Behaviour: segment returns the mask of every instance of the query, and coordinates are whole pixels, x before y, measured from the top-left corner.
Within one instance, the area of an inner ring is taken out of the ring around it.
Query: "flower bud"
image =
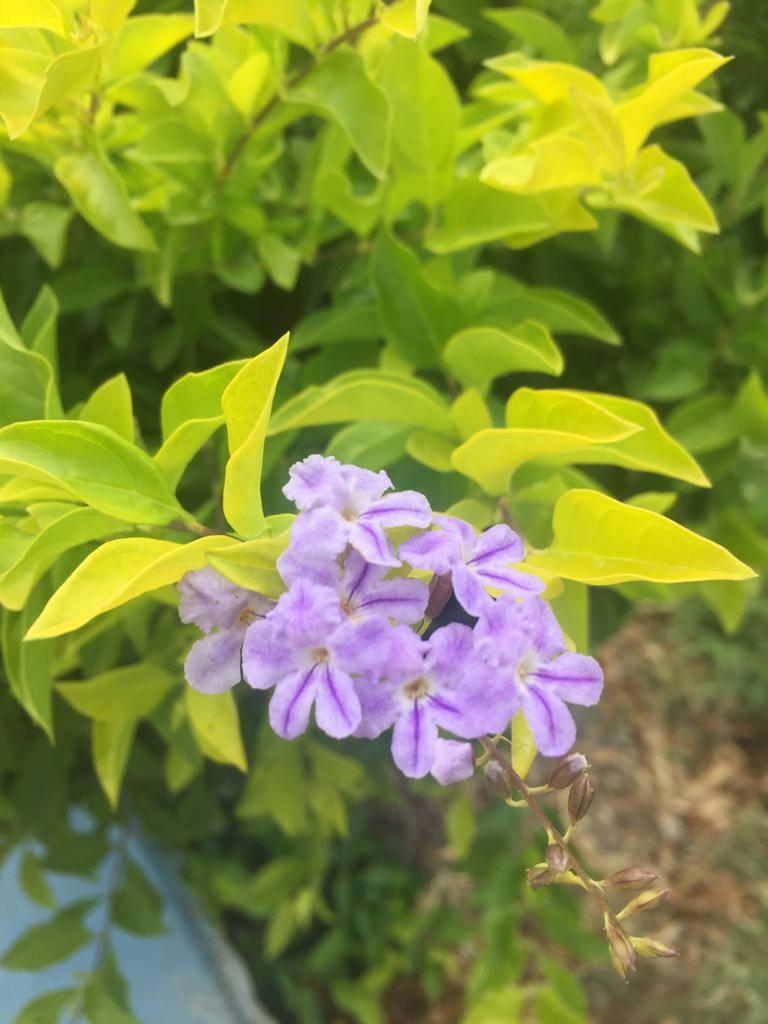
[[[672,948],[658,941],[648,937],[631,936],[630,941],[637,954],[645,958],[662,958],[675,957],[680,956],[678,952]]]
[[[425,612],[425,617],[431,620],[437,618],[444,609],[450,598],[453,592],[452,577],[450,573],[443,575],[434,575],[429,584],[429,596],[427,606]]]
[[[630,976],[636,969],[636,960],[634,948],[629,938],[622,928],[606,916],[605,923],[605,929],[613,964],[617,972],[624,980],[628,981]]]
[[[665,890],[647,890],[632,899],[617,915],[617,920],[622,920],[623,918],[635,913],[647,911],[657,907],[666,900],[669,895],[671,890],[667,889]]]
[[[658,877],[656,873],[649,869],[636,867],[629,867],[616,872],[604,881],[605,885],[613,888],[629,890],[635,889],[639,889],[654,882]]]
[[[595,787],[589,775],[584,773],[576,781],[570,789],[568,800],[568,811],[571,824],[575,824],[583,818],[589,810],[595,795]]]
[[[551,871],[555,874],[560,874],[566,871],[570,863],[570,859],[567,853],[557,844],[553,843],[548,846],[545,855],[547,863]]]
[[[527,870],[527,879],[528,883],[532,889],[537,889],[545,887],[552,883],[552,875],[548,867],[543,864],[539,864]]]
[[[565,789],[572,785],[588,768],[589,764],[585,756],[579,753],[573,753],[563,760],[555,770],[549,780],[548,785],[554,789]]]
[[[503,766],[493,759],[490,759],[484,766],[484,775],[486,782],[491,790],[498,796],[503,799],[508,799],[511,794],[510,787]]]

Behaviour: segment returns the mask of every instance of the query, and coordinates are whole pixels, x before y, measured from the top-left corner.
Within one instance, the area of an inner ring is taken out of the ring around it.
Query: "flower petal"
[[[318,664],[292,674],[284,679],[277,685],[269,706],[269,720],[273,730],[284,739],[293,739],[305,731],[308,725],[310,713],[317,689]]]
[[[376,472],[353,465],[343,465],[342,470],[347,496],[347,507],[361,512],[369,507],[371,503],[377,501],[388,490],[392,489],[393,485],[387,473],[383,470]]]
[[[424,616],[427,603],[429,599],[429,590],[426,584],[414,579],[395,578],[390,580],[385,580],[370,588],[362,595],[354,605],[355,611],[359,613],[381,615],[400,623],[411,625],[420,621]]]
[[[572,746],[576,737],[576,726],[572,716],[564,703],[547,689],[533,685],[520,686],[522,710],[533,734],[538,750],[546,756],[563,756]]]
[[[466,780],[472,776],[474,769],[474,758],[471,744],[463,742],[438,738],[436,745],[435,757],[431,773],[441,785],[445,786]]]
[[[361,720],[355,732],[356,736],[374,739],[394,724],[398,715],[399,707],[394,689],[389,685],[372,680],[366,677],[361,677],[354,680],[354,684],[361,708]]]
[[[520,537],[504,524],[498,524],[483,532],[476,540],[472,548],[471,555],[467,563],[476,567],[505,567],[521,561],[524,555],[524,547]]]
[[[205,633],[209,633],[215,628],[227,628],[233,625],[240,614],[255,595],[251,592],[240,587],[224,577],[210,566],[206,566],[201,569],[187,572],[177,584],[179,595],[179,615],[182,623],[193,623]]]
[[[333,667],[326,663],[320,666],[317,673],[317,681],[315,701],[315,714],[318,727],[331,737],[339,739],[350,736],[361,722],[361,706],[352,679],[347,673],[337,667]]]
[[[423,701],[416,700],[411,703],[411,707],[403,711],[395,723],[392,739],[392,753],[395,764],[407,776],[413,778],[421,778],[430,771],[434,763],[437,738],[437,727]]]
[[[592,657],[575,653],[565,652],[552,661],[540,665],[527,677],[548,692],[567,702],[587,706],[597,704],[603,687],[603,674],[599,663]]]
[[[538,577],[532,574],[511,568],[504,568],[488,566],[478,567],[470,563],[467,568],[484,587],[488,587],[516,598],[524,599],[542,592],[545,588],[545,583]]]
[[[210,634],[195,642],[189,652],[185,661],[184,674],[189,684],[200,692],[208,694],[219,694],[235,686],[241,680],[241,650],[244,634],[243,628],[238,626]]]
[[[438,629],[431,635],[426,647],[425,666],[431,677],[438,681],[440,689],[454,687],[459,684],[464,676],[466,665],[474,650],[473,632],[468,626],[457,623],[451,623]]]
[[[485,590],[481,581],[476,573],[463,564],[459,564],[454,567],[452,574],[452,579],[455,596],[466,611],[474,616],[480,616],[489,610],[493,604],[493,599]]]
[[[461,562],[462,558],[461,540],[453,531],[441,530],[431,530],[411,538],[400,545],[399,556],[415,568],[431,571],[440,575],[444,575],[450,572],[453,566]]]
[[[246,631],[242,647],[243,676],[248,684],[255,689],[268,689],[296,670],[296,653],[294,649],[287,646],[270,620],[262,620],[251,624]]]
[[[335,629],[347,620],[341,608],[338,593],[333,589],[305,580],[297,580],[281,598],[267,619],[282,633],[286,646],[298,649],[323,646]]]
[[[507,676],[497,671],[491,670],[476,657],[466,664],[461,682],[453,688],[430,692],[427,699],[437,725],[466,740],[505,731],[518,706],[518,698],[516,689]]]
[[[339,627],[328,640],[327,646],[333,655],[335,663],[345,671],[356,674],[366,674],[374,677],[382,673],[382,668],[389,659],[393,641],[393,628],[386,619],[380,616],[372,616],[359,620],[348,620]]]
[[[341,575],[338,556],[344,549],[347,543],[348,528],[339,513],[329,508],[320,508],[307,512],[301,513],[292,524],[289,548],[277,559],[277,570],[289,586],[300,580],[308,580],[326,586],[338,587]]]
[[[399,491],[385,496],[374,502],[364,511],[358,517],[361,522],[374,523],[383,528],[410,526],[424,529],[429,526],[432,520],[432,512],[425,495],[415,491]]]
[[[368,561],[380,566],[400,566],[400,561],[395,555],[393,547],[380,526],[360,521],[351,524],[348,536],[349,543]]]
[[[283,489],[283,493],[302,511],[327,505],[340,511],[343,506],[346,495],[346,489],[342,465],[333,457],[326,457],[315,454],[291,466],[289,472],[289,481]]]

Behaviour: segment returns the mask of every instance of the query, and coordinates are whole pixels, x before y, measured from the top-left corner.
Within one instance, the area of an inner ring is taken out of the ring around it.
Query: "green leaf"
[[[230,457],[226,466],[223,496],[224,513],[233,530],[245,536],[256,535],[263,530],[265,521],[261,498],[261,481],[264,445],[275,393],[285,360],[289,337],[287,333],[273,345],[242,367],[223,392],[221,403],[227,429]]]
[[[442,436],[425,431],[416,430],[409,435],[406,445],[406,451],[413,459],[438,472],[450,473],[452,469],[451,455],[455,448],[456,443]]]
[[[760,584],[755,580],[722,582],[712,581],[699,584],[700,591],[706,603],[715,613],[723,630],[729,637],[737,633],[743,622],[750,603],[759,594]]]
[[[20,866],[19,879],[26,895],[35,902],[49,909],[56,907],[56,900],[45,877],[39,859],[28,849],[23,855]]]
[[[268,597],[277,598],[284,592],[285,586],[275,566],[276,561],[288,545],[289,536],[287,532],[277,537],[263,537],[216,552],[209,553],[209,563],[222,574],[240,586],[255,591]]]
[[[97,424],[50,420],[9,425],[0,430],[0,473],[15,474],[61,488],[99,511],[125,521],[152,524],[163,524],[186,515],[177,503],[157,467],[145,453],[106,428]]]
[[[514,715],[511,725],[511,762],[513,768],[522,779],[526,778],[538,752],[531,729],[523,712],[519,709]]]
[[[541,56],[550,60],[573,64],[577,62],[572,44],[564,30],[551,18],[537,11],[519,8],[512,10],[484,10],[484,16],[535,48]]]
[[[106,989],[103,978],[95,977],[88,981],[86,989],[83,1008],[86,1020],[91,1024],[140,1024],[136,1017],[121,1006]]]
[[[660,492],[650,491],[640,493],[627,499],[626,503],[633,506],[646,509],[663,515],[674,505],[677,500],[678,496],[675,492]]]
[[[738,410],[738,400],[735,411],[733,400],[720,394],[711,393],[693,399],[676,407],[668,418],[668,427],[670,432],[687,450],[698,455],[722,449],[734,443],[738,435],[738,425],[734,412]]]
[[[108,81],[135,75],[149,65],[193,33],[193,18],[185,14],[146,14],[132,17],[125,22],[117,37],[106,70]]]
[[[162,397],[161,418],[163,444],[153,458],[163,474],[172,486],[176,486],[191,459],[209,439],[216,429],[224,423],[224,415],[221,404],[224,391],[241,369],[248,364],[246,359],[222,364],[205,371],[187,374],[175,381]]]
[[[545,395],[572,395],[588,401],[601,409],[635,425],[635,431],[625,437],[568,455],[563,461],[581,462],[587,464],[610,464],[676,478],[698,486],[709,487],[709,481],[699,465],[678,442],[673,439],[662,426],[653,410],[642,403],[618,396],[576,391],[550,392],[538,391],[536,401],[546,401]]]
[[[395,462],[404,455],[409,429],[395,424],[361,421],[348,425],[337,432],[328,443],[324,454],[333,455],[343,463],[350,463],[376,471],[382,469]]]
[[[387,204],[392,212],[399,210],[415,199],[432,209],[447,194],[452,183],[460,105],[454,85],[443,67],[420,46],[405,39],[396,39],[386,53],[377,78],[389,101],[392,111],[392,133],[391,144],[392,178]]]
[[[291,349],[294,353],[321,346],[351,342],[376,341],[382,337],[376,320],[376,307],[371,303],[357,303],[320,310],[304,318],[291,334]]]
[[[69,194],[77,210],[92,227],[117,246],[140,251],[155,251],[157,247],[154,239],[143,221],[132,206],[125,183],[114,166],[101,150],[88,153],[72,153],[59,157],[54,166],[56,177]]]
[[[49,359],[43,354],[29,350],[15,328],[0,291],[0,426],[26,420],[38,419],[45,416],[55,388],[54,372]]]
[[[145,661],[139,664],[113,669],[81,682],[60,681],[56,683],[56,690],[78,712],[100,722],[115,725],[151,714],[177,682],[171,675],[156,665]]]
[[[163,921],[163,900],[134,861],[129,861],[121,885],[114,895],[112,904],[113,920],[120,927],[134,934],[148,936],[163,934],[167,931]]]
[[[13,1024],[58,1024],[63,1010],[73,1001],[77,991],[71,988],[52,990],[36,997],[25,1005],[14,1019]]]
[[[467,440],[478,431],[491,428],[493,424],[490,412],[480,393],[474,388],[468,388],[454,400],[450,411],[451,419],[461,440]]]
[[[47,641],[31,643],[23,642],[24,635],[40,610],[45,597],[42,588],[33,592],[20,612],[3,611],[1,633],[3,660],[8,683],[14,696],[34,721],[44,729],[49,739],[53,741],[52,695],[53,651],[51,643]]]
[[[383,178],[386,172],[389,152],[391,115],[387,100],[381,89],[369,78],[362,58],[355,50],[340,47],[324,59],[287,94],[287,101],[304,105],[335,123],[345,134],[363,164],[376,178]]]
[[[92,934],[82,923],[82,918],[92,906],[94,901],[85,899],[73,904],[61,911],[45,923],[33,926],[29,929],[8,948],[0,960],[0,964],[8,970],[38,971],[69,958],[72,954],[92,940]]]
[[[151,538],[127,538],[108,541],[86,558],[53,595],[27,634],[27,640],[57,636],[81,627],[92,619],[137,597],[178,581],[186,572],[201,568],[206,564],[209,551],[236,543],[233,539],[223,536],[210,536],[182,544]]]
[[[381,14],[381,23],[394,32],[409,39],[416,39],[423,30],[426,24],[431,0],[395,0],[385,6]]]
[[[103,514],[93,509],[62,506],[67,510],[61,516],[46,524],[16,560],[12,561],[4,573],[0,574],[0,603],[11,610],[18,611],[23,607],[33,587],[64,551],[92,540],[98,540],[125,529],[125,524],[118,519]]]
[[[452,800],[446,813],[444,821],[446,836],[450,845],[458,858],[463,859],[469,854],[474,839],[476,827],[476,815],[473,802],[467,793],[460,789],[458,793]]]
[[[186,687],[185,692],[186,709],[193,732],[204,754],[215,761],[233,765],[245,773],[247,769],[247,763],[242,741],[237,707],[231,690],[215,695],[201,694],[190,687]]]
[[[614,345],[620,344],[620,337],[609,323],[595,307],[583,299],[566,291],[550,288],[528,287],[509,278],[504,278],[504,290],[508,297],[503,303],[489,308],[483,317],[488,324],[506,327],[525,319],[531,319],[543,324],[552,331],[586,336]]]
[[[119,800],[119,794],[136,728],[136,719],[130,719],[126,721],[113,721],[93,720],[91,727],[91,745],[93,764],[100,783],[113,809],[117,807]]]
[[[595,585],[608,585],[635,580],[664,583],[748,579],[756,574],[721,546],[656,513],[627,505],[595,491],[576,489],[568,492],[558,500],[553,517],[554,538],[551,546],[544,551],[531,553],[526,561],[532,570],[542,569],[568,579]]]
[[[514,372],[531,371],[560,376],[564,365],[562,355],[547,329],[542,325],[531,320],[523,321],[507,330],[495,327],[470,327],[453,336],[445,347],[445,362],[452,374],[466,386],[475,386],[483,390],[495,378]]]
[[[221,25],[229,0],[194,0],[194,35],[199,38],[206,37],[215,33]]]
[[[270,435],[304,426],[362,420],[422,427],[451,435],[453,430],[448,409],[438,392],[415,378],[378,371],[352,371],[339,376],[327,386],[308,388],[281,406],[272,417],[269,428]]]
[[[134,442],[135,432],[132,398],[129,384],[124,374],[120,373],[97,387],[87,400],[77,416],[79,420],[103,425],[130,443]]]
[[[63,260],[68,230],[74,211],[67,207],[43,200],[26,203],[20,211],[19,222],[19,232],[30,241],[51,269],[58,269]]]
[[[768,446],[768,396],[758,373],[754,370],[740,388],[736,398],[735,409],[736,417],[743,436],[752,444],[757,447],[763,447]]]
[[[440,364],[443,345],[452,334],[463,325],[461,313],[453,297],[427,280],[422,267],[413,253],[384,231],[377,240],[371,259],[372,282],[377,299],[379,318],[386,339],[394,350],[416,367],[434,367]]]

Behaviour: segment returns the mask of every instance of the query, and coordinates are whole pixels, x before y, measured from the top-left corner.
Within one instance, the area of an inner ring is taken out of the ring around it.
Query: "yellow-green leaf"
[[[485,166],[480,177],[482,182],[497,189],[524,194],[531,194],[567,188],[577,188],[600,184],[602,176],[594,151],[582,140],[565,135],[553,135],[533,142],[520,153],[495,159]]]
[[[553,523],[554,539],[549,549],[529,554],[527,564],[534,570],[540,568],[565,578],[595,585],[607,585],[636,580],[664,583],[674,583],[713,580],[738,580],[752,578],[756,573],[721,546],[654,512],[629,506],[596,491],[577,489],[568,492],[559,499],[554,511]]]
[[[137,74],[190,35],[193,30],[193,20],[190,15],[180,14],[149,14],[133,17],[126,21],[117,37],[107,71],[109,79],[113,80]]]
[[[188,687],[185,692],[186,709],[193,732],[204,754],[215,761],[233,765],[243,771],[248,769],[241,734],[237,707],[231,690],[217,695],[202,694]]]
[[[0,6],[0,28],[35,28],[46,29],[63,37],[66,33],[61,12],[52,0],[4,0]]]
[[[120,790],[136,729],[136,719],[118,722],[94,720],[91,725],[91,740],[92,758],[98,779],[112,807],[117,807]]]
[[[230,0],[194,0],[194,35],[199,38],[211,35],[217,31],[221,24]]]
[[[27,634],[27,639],[38,639],[60,635],[79,628],[94,618],[135,598],[177,581],[188,571],[201,568],[207,563],[207,552],[235,544],[234,539],[224,536],[211,536],[181,544],[158,539],[134,537],[108,541],[86,558],[53,595]]]
[[[531,320],[526,320],[509,328],[490,326],[470,327],[455,334],[447,343],[444,354],[446,364],[453,375],[466,386],[474,385],[482,390],[494,379],[512,372],[533,371],[559,376],[564,366],[562,354],[546,328],[541,324]]]
[[[381,15],[381,23],[398,34],[412,39],[417,38],[425,26],[431,0],[395,0],[395,2],[387,4],[384,8]]]
[[[272,598],[277,598],[285,590],[285,585],[275,567],[276,560],[288,546],[289,532],[284,532],[277,536],[262,537],[224,549],[219,549],[209,554],[208,561],[219,572],[240,586]]]
[[[55,684],[56,691],[79,713],[95,720],[114,724],[147,716],[158,706],[178,680],[161,668],[148,662],[137,664],[106,671],[85,681],[62,681]]]
[[[78,420],[97,423],[107,427],[129,442],[134,442],[135,430],[131,391],[125,374],[121,373],[106,381],[92,393],[78,414]]]
[[[511,726],[511,760],[513,769],[522,779],[526,778],[538,752],[531,729],[523,712],[519,710],[514,716]]]
[[[258,534],[264,527],[264,516],[261,499],[261,480],[264,445],[275,392],[286,356],[289,335],[285,334],[276,343],[247,363],[224,390],[221,402],[227,428],[230,457],[226,466],[223,499],[224,514],[235,531],[245,536]]]
[[[455,447],[455,443],[444,436],[421,430],[410,433],[406,443],[406,451],[413,459],[438,472],[452,472],[451,455]]]
[[[457,397],[451,405],[450,416],[457,433],[462,441],[466,440],[479,431],[493,427],[490,411],[478,390],[470,387]]]

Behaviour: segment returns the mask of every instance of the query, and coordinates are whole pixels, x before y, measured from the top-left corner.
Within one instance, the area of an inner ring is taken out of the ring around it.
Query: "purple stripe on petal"
[[[497,568],[475,568],[474,573],[476,577],[482,584],[500,591],[509,593],[515,596],[537,594],[545,588],[544,582],[539,578],[530,574],[510,569],[506,570]]]
[[[370,562],[378,565],[399,566],[400,562],[395,556],[390,544],[380,527],[375,525],[367,525],[361,522],[357,522],[350,528],[349,543]]]
[[[318,727],[334,738],[343,738],[352,734],[361,722],[361,711],[360,702],[351,678],[346,672],[325,664],[322,669],[315,700],[315,713]]]
[[[576,728],[575,723],[565,704],[555,695],[544,691],[533,685],[520,686],[520,692],[522,708],[532,732],[538,749],[546,756],[559,756],[565,754],[574,743],[576,736]]]
[[[413,778],[421,778],[430,771],[434,762],[437,737],[437,727],[428,711],[422,706],[420,701],[414,700],[411,706],[400,715],[393,729],[392,746],[393,759],[398,768],[407,776]]]
[[[303,670],[285,678],[276,687],[269,706],[269,720],[274,731],[284,739],[293,739],[307,729],[309,717],[316,690],[316,673],[317,665],[312,665],[309,669]]]
[[[590,706],[597,703],[601,695],[603,684],[602,670],[596,660],[588,656],[574,653],[565,652],[553,661],[538,666],[531,676],[545,685],[548,693],[552,693],[564,701],[581,705]]]
[[[496,564],[503,567],[521,561],[524,554],[524,548],[521,540],[508,526],[501,524],[491,528],[480,535],[472,549],[472,555],[467,564],[476,566]]]
[[[359,602],[357,606],[358,610],[369,613],[376,612],[396,621],[410,625],[423,618],[429,596],[429,591],[426,585],[417,580],[405,579],[395,579],[381,582],[371,589]]]
[[[387,495],[370,505],[358,518],[362,521],[375,522],[382,527],[388,527],[411,526],[421,528],[429,526],[432,520],[432,512],[426,498],[417,491],[402,491]]]

